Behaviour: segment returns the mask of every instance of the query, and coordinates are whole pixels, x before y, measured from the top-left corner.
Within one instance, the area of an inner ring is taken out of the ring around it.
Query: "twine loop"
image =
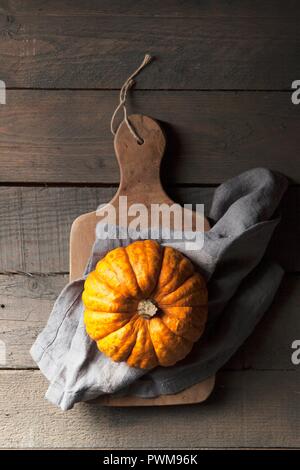
[[[153,58],[148,54],[146,54],[142,62],[138,68],[129,76],[122,86],[120,91],[119,98],[119,103],[114,112],[111,119],[111,131],[113,135],[116,135],[115,123],[116,117],[118,113],[122,108],[123,112],[123,119],[127,125],[130,132],[140,146],[144,141],[138,134],[130,122],[128,118],[126,106],[127,93],[132,87],[135,83],[134,79],[139,73]]]

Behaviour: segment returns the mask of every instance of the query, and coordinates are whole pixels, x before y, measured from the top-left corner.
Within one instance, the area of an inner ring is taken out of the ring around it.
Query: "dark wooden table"
[[[174,1],[54,0],[0,0],[0,78],[7,86],[7,103],[0,106],[0,339],[6,346],[6,363],[0,366],[0,447],[35,447],[162,448],[285,447],[300,446],[300,367],[291,363],[291,343],[300,337],[300,255],[299,251],[300,181],[300,107],[291,103],[291,83],[300,78],[300,1]],[[109,200],[116,190],[119,178],[109,126],[110,117],[117,103],[119,87],[147,52],[158,58],[140,77],[130,103],[131,109],[160,119],[166,131],[169,145],[162,171],[166,189],[178,202],[205,202],[208,207],[215,186],[226,179],[255,166],[264,166],[283,172],[291,178],[291,186],[282,203],[283,219],[267,252],[283,265],[287,273],[271,309],[248,341],[218,376],[216,390],[204,405],[154,409],[107,409],[97,405],[81,404],[65,414],[43,399],[47,383],[30,358],[29,348],[46,322],[54,300],[68,279],[68,242],[70,226],[75,217]]]

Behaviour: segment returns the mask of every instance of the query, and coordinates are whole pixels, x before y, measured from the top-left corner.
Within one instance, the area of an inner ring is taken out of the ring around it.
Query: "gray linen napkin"
[[[108,240],[96,239],[84,277],[67,285],[56,301],[46,326],[31,348],[31,355],[50,383],[46,396],[48,400],[66,410],[71,408],[76,402],[89,400],[106,393],[127,394],[144,397],[154,397],[161,394],[176,393],[216,373],[247,338],[271,303],[283,275],[282,269],[276,264],[266,260],[261,261],[273,232],[280,219],[273,216],[288,184],[285,177],[262,168],[257,168],[244,173],[219,186],[215,191],[209,216],[214,225],[204,236],[204,247],[200,250],[188,251],[182,242],[181,250],[207,278],[209,293],[209,319],[205,334],[196,344],[187,358],[174,366],[166,368],[159,367],[149,372],[130,367],[125,363],[116,363],[97,350],[95,343],[87,336],[83,322],[83,308],[81,297],[85,276],[106,253],[117,246],[125,246],[132,242],[130,235],[125,239]],[[141,238],[150,238],[146,231]],[[163,245],[168,243],[164,240],[159,240]]]

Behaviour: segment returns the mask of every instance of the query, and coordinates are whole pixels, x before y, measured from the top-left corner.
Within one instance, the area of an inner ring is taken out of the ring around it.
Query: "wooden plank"
[[[300,146],[300,116],[299,109],[290,102],[290,94],[283,92],[275,93],[173,92],[137,92],[133,96],[132,107],[136,113],[144,113],[160,120],[167,135],[168,148],[163,166],[163,174],[169,183],[215,184],[255,166],[264,166],[285,173],[296,182],[300,182],[300,166],[296,151]],[[105,183],[118,183],[119,172],[113,148],[113,140],[109,126],[111,115],[117,103],[117,91],[47,91],[17,90],[8,92],[6,105],[0,107],[0,141],[1,167],[0,182]]]
[[[294,351],[291,347],[294,340],[300,339],[300,318],[299,314],[300,292],[300,275],[286,275],[284,278],[271,307],[257,326],[254,332],[248,339],[239,352],[237,357],[243,365],[244,368],[251,368],[257,370],[300,370],[300,366],[293,365],[291,357]]]
[[[17,271],[47,273],[68,272],[69,268],[69,255],[68,251],[70,230],[72,222],[81,214],[95,209],[98,205],[109,201],[116,190],[115,188],[79,188],[15,187],[5,188],[0,188],[1,196],[0,198],[0,211],[2,223],[0,229],[0,255],[1,259],[0,266],[0,271]]]
[[[55,300],[62,289],[68,282],[68,275],[43,276],[15,275],[6,276],[0,275],[0,339],[5,345],[5,349],[6,361],[2,360],[0,368],[31,368],[36,366],[30,356],[29,351],[37,335],[41,332],[47,321]]]
[[[143,53],[149,52],[160,60],[139,78],[138,85],[140,89],[265,89],[269,90],[289,89],[293,80],[300,76],[300,65],[298,59],[298,52],[300,44],[299,27],[299,5],[294,5],[293,14],[280,16],[283,6],[273,13],[265,9],[263,14],[244,16],[240,6],[240,16],[216,14],[212,7],[209,14],[193,15],[194,6],[186,12],[189,18],[175,16],[167,18],[153,15],[152,3],[140,16],[123,15],[117,16],[98,14],[69,15],[69,10],[65,12],[65,16],[53,14],[49,22],[49,16],[34,12],[30,15],[19,13],[0,15],[0,53],[1,79],[5,81],[8,87],[29,88],[99,88],[106,89],[119,88],[124,79],[135,69]],[[247,12],[252,11],[248,4]]]
[[[212,0],[204,2],[193,1],[185,2],[181,0],[165,0],[162,2],[159,0],[152,0],[150,9],[148,0],[132,0],[125,3],[118,0],[53,0],[50,2],[46,0],[26,0],[26,2],[19,0],[2,0],[1,5],[0,12],[4,14],[38,15],[61,16],[94,15],[137,16],[174,17],[182,17],[184,18],[202,16],[225,16],[262,17],[266,16],[271,17],[278,17],[299,16],[299,2],[296,0],[288,0],[283,3],[282,0],[264,0],[264,2],[259,2],[251,0],[245,0],[241,3],[239,0],[223,1],[217,0]]]
[[[0,364],[0,368],[29,368],[36,367],[29,354],[29,350],[37,335],[43,328],[47,321],[55,299],[68,281],[68,275],[0,275],[0,340],[6,344],[6,361]],[[253,368],[257,370],[292,370],[297,368],[291,362],[291,355],[293,351],[291,345],[294,340],[298,339],[297,334],[300,330],[299,306],[300,298],[300,277],[289,275],[284,280],[269,311],[246,343],[224,368],[239,370],[245,368]]]
[[[99,204],[108,202],[116,192],[116,188],[76,187],[23,187],[0,187],[0,218],[2,222],[0,226],[0,272],[12,272],[19,271],[33,273],[54,273],[69,272],[69,237],[71,225],[74,219],[82,214],[96,209]],[[288,190],[282,204],[282,222],[277,228],[268,251],[269,256],[278,260],[288,272],[300,271],[299,239],[300,235],[299,219],[300,215],[300,188],[295,186]],[[180,203],[204,203],[207,215],[209,210],[214,188],[173,188],[169,191],[171,198]]]
[[[95,404],[79,404],[72,410],[64,413],[45,401],[43,397],[47,387],[46,381],[38,371],[1,371],[0,376],[0,388],[1,392],[0,409],[0,446],[7,448],[88,448],[117,449],[144,448],[165,449],[184,448],[197,449],[215,447],[298,447],[300,443],[300,410],[298,405],[299,399],[300,375],[298,371],[280,372],[260,372],[248,371],[223,373],[219,375],[217,387],[212,397],[204,404],[179,407],[162,407],[157,414],[150,408],[141,408],[107,409]]]

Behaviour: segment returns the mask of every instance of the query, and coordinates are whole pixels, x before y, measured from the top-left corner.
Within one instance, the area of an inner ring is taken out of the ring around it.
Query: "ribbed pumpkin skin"
[[[97,342],[98,349],[115,361],[126,361],[129,366],[148,369],[158,366],[170,366],[182,359],[190,352],[194,343],[203,333],[207,317],[207,290],[204,278],[194,270],[192,263],[178,251],[170,247],[163,247],[153,240],[135,241],[125,248],[121,247],[110,251],[97,265],[95,271],[91,272],[86,279],[82,298],[85,307],[84,318],[87,334]],[[138,309],[141,301],[150,299],[158,309],[155,315],[149,318],[145,318],[139,314]]]

